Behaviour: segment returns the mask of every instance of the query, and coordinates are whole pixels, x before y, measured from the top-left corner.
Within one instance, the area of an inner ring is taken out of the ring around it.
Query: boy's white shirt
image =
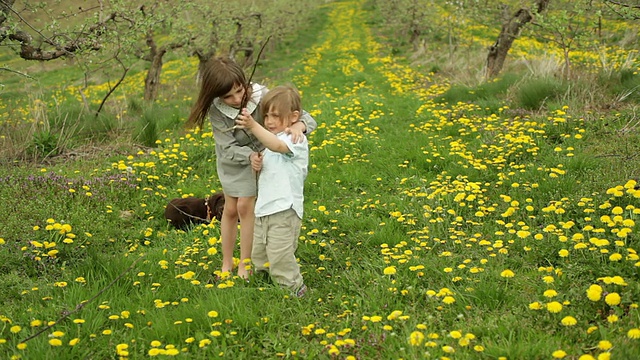
[[[285,142],[290,151],[289,153],[277,153],[265,148],[263,155],[262,167],[258,181],[258,194],[255,209],[255,217],[266,216],[292,208],[302,220],[303,215],[304,183],[308,169],[308,142],[305,136],[302,142],[294,144],[291,139],[291,135],[282,132],[276,135],[281,140]]]
[[[267,91],[266,87],[256,83],[252,83],[252,89],[253,89],[251,98],[246,107],[251,115],[257,107],[263,95]],[[221,98],[215,98],[213,102],[215,107],[222,113],[226,116],[231,119],[235,119],[239,114],[241,110],[232,107],[224,103]]]

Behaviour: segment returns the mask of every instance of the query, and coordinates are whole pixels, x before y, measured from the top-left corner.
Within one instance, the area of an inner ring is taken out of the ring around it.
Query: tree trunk
[[[160,83],[160,77],[162,69],[163,61],[163,57],[167,50],[162,47],[160,50],[154,53],[152,59],[151,64],[146,77],[145,86],[144,101],[154,101],[157,96]]]
[[[512,18],[508,19],[502,26],[501,31],[495,43],[489,48],[489,52],[487,58],[487,65],[486,78],[493,78],[499,74],[503,67],[507,55],[514,41],[518,36],[522,28],[534,18],[530,10],[522,8],[517,11]],[[535,13],[540,13],[546,9],[550,0],[536,0],[537,12]]]
[[[144,101],[153,101],[156,99],[160,82],[160,76],[162,69],[163,61],[163,57],[167,50],[165,47],[158,48],[152,33],[150,31],[147,35],[146,43],[149,48],[149,52],[147,60],[150,60],[151,64],[146,77],[145,82]]]

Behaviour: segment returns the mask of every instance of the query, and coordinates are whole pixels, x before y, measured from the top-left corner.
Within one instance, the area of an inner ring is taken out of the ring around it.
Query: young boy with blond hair
[[[293,86],[279,86],[270,90],[262,99],[261,106],[264,122],[264,128],[257,123],[245,108],[236,121],[238,127],[248,129],[265,147],[261,161],[253,170],[259,171],[258,184],[258,193],[255,209],[255,218],[254,235],[251,258],[256,271],[268,271],[274,281],[291,291],[296,297],[302,297],[307,291],[295,255],[303,216],[304,182],[307,174],[309,150],[306,137],[300,142],[294,143],[291,136],[285,130],[300,119],[301,111],[301,100],[298,92]]]

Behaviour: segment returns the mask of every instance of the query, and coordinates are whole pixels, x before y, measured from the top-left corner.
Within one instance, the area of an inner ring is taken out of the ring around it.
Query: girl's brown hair
[[[208,60],[203,69],[201,76],[201,85],[197,100],[191,110],[186,126],[190,128],[196,127],[202,128],[204,120],[215,98],[220,97],[232,90],[234,86],[240,85],[245,87],[246,96],[250,96],[251,89],[247,84],[246,77],[242,68],[230,58],[218,57]]]

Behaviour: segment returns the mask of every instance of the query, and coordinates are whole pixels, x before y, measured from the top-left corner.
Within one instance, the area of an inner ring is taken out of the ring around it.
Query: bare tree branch
[[[617,6],[632,9],[640,9],[640,4],[636,5],[623,2],[619,1],[607,0],[602,0],[606,3],[612,4]]]
[[[35,80],[36,79],[27,74],[8,68],[4,67],[0,67],[0,70],[5,71],[11,72],[25,77],[29,78],[33,80]]]
[[[127,74],[130,69],[130,66],[126,66],[123,61],[119,58],[117,54],[116,53],[115,59],[120,65],[121,66],[123,70],[122,74],[120,78],[115,84],[113,87],[109,84],[109,90],[101,102],[100,105],[95,114],[96,119],[103,108],[107,100],[124,80]]]
[[[0,26],[0,42],[7,39],[20,44],[19,56],[26,60],[37,60],[44,61],[51,60],[63,57],[69,57],[83,50],[98,50],[102,48],[102,44],[95,40],[94,36],[100,36],[104,31],[108,23],[117,19],[118,13],[110,13],[106,18],[98,22],[79,31],[73,38],[67,34],[57,34],[52,37],[47,36],[43,32],[36,28],[19,13],[12,8],[16,0],[0,0],[0,10],[4,15],[0,16],[0,25],[5,22],[9,14],[17,18],[19,22],[38,35],[41,41],[40,44],[35,44],[33,36],[19,28],[13,31],[9,26]],[[47,44],[54,48],[54,50],[47,50],[42,48],[41,44]],[[59,38],[65,41],[58,41]]]

